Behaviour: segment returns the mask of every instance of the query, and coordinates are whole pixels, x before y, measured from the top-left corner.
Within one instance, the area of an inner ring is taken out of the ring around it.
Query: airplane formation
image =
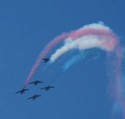
[[[34,95],[26,99],[29,100],[33,100],[33,101],[42,96],[39,94],[34,94]],[[36,86],[45,82],[38,80],[32,82],[31,82],[30,81],[29,85],[33,85]],[[40,89],[47,91],[55,87],[53,86],[49,85],[41,88]],[[30,90],[28,89],[24,88],[20,90],[15,93],[16,95],[18,93],[23,94],[28,91]],[[47,63],[49,60],[49,58],[45,58],[43,59],[44,63]]]
[[[36,94],[26,99],[29,100],[30,99],[35,100],[40,97],[42,96],[38,94]],[[28,89],[24,88],[20,90],[15,93],[16,95],[18,93],[23,94],[28,91],[30,90]],[[51,89],[55,87],[53,86],[49,85],[41,88],[39,88],[44,90],[47,91]],[[35,86],[41,83],[43,83],[43,81],[39,81],[37,80],[28,84],[31,84]],[[36,84],[36,82],[37,82],[37,83]]]

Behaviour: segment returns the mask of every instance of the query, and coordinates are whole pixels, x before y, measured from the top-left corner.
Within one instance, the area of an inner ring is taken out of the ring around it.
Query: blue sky
[[[0,93],[1,91],[0,100],[0,118],[3,119],[60,119],[109,119],[111,104],[108,98],[108,92],[107,90],[108,82],[106,74],[105,61],[105,54],[103,54],[103,58],[101,57],[96,60],[86,60],[74,66],[68,71],[60,76],[57,75],[61,69],[61,65],[58,63],[48,69],[49,71],[45,72],[42,68],[46,65],[41,65],[41,66],[36,73],[33,78],[33,80],[37,79],[42,80],[46,83],[44,85],[48,84],[51,78],[58,78],[54,85],[56,88],[47,93],[38,89],[42,86],[34,87],[33,86],[27,87],[31,90],[22,96],[13,94],[18,90],[21,89],[28,74],[31,68],[40,52],[50,40],[56,36],[56,35],[73,30],[83,26],[83,25],[95,22],[102,21],[113,29],[115,33],[117,33],[121,40],[121,42],[125,43],[124,39],[125,23],[124,25],[125,17],[125,9],[123,0],[56,0],[1,0],[0,3],[0,83]],[[42,98],[35,101],[27,101],[26,98],[36,93],[42,94]]]

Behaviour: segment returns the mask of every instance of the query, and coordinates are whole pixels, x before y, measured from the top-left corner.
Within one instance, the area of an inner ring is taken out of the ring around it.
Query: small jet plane
[[[50,90],[50,89],[55,87],[52,86],[47,86],[39,89],[44,89],[46,91]]]
[[[45,61],[43,62],[46,63],[51,59],[47,58],[45,58],[41,60]]]
[[[33,84],[35,86],[41,83],[43,83],[43,81],[39,81],[37,80],[28,84]]]
[[[25,88],[21,89],[20,91],[16,92],[16,95],[18,93],[23,94],[24,92],[30,90],[28,89],[23,89]]]
[[[27,98],[27,100],[32,99],[33,100],[37,100],[35,99],[42,96],[40,95],[35,95],[37,94],[33,95],[32,97]]]

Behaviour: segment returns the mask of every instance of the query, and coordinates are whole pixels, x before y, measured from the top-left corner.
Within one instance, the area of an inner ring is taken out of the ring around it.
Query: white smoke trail
[[[51,54],[50,61],[53,62],[59,58],[61,56],[67,52],[73,49],[77,49],[76,48],[80,50],[89,49],[90,48],[94,48],[98,47],[102,49],[105,49],[105,47],[103,47],[102,43],[104,42],[100,40],[97,36],[93,35],[89,35],[81,37],[76,40],[71,40],[67,39],[67,42],[65,42],[64,46],[60,47],[62,48],[57,49],[55,53],[52,55]]]
[[[68,38],[64,40],[64,46],[60,47],[62,48],[57,49],[55,53],[51,55],[50,60],[50,62],[54,62],[56,60],[61,56],[67,52],[73,49],[74,49],[78,48],[76,49],[82,50],[86,49],[93,48],[97,47],[102,49],[104,50],[111,51],[114,47],[114,37],[110,28],[106,26],[101,22],[97,23],[99,24],[93,23],[94,24],[87,25],[79,29],[72,34],[72,32],[68,37]],[[95,30],[99,30],[98,32]]]
[[[100,29],[110,30],[108,31],[112,30],[107,26],[106,25],[105,27],[103,22],[98,22],[100,23],[94,23],[87,25],[86,25],[79,29],[79,30],[92,29],[90,28],[95,29],[102,30]]]

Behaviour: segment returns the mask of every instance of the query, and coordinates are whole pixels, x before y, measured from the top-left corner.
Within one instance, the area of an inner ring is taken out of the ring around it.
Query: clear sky
[[[74,66],[69,70],[61,75],[59,75],[61,70],[61,64],[66,56],[49,69],[48,71],[43,68],[46,64],[42,64],[41,66],[35,74],[32,80],[42,80],[46,83],[43,86],[47,85],[53,78],[57,79],[56,83],[52,85],[56,87],[48,92],[40,91],[39,89],[42,85],[37,87],[29,86],[30,91],[23,95],[15,95],[15,92],[21,89],[30,70],[40,52],[45,46],[49,41],[57,35],[63,32],[71,31],[83,26],[83,25],[88,24],[95,22],[102,21],[108,26],[112,28],[115,33],[120,37],[121,42],[125,43],[124,39],[125,35],[125,6],[124,8],[125,0],[0,0],[0,119],[109,119],[111,107],[111,103],[108,96],[108,89],[107,91],[108,82],[106,74],[105,57],[105,52],[102,56],[95,60],[91,59],[85,60]],[[36,93],[36,94],[40,94],[43,96],[41,98],[35,101],[25,100],[30,96]]]

